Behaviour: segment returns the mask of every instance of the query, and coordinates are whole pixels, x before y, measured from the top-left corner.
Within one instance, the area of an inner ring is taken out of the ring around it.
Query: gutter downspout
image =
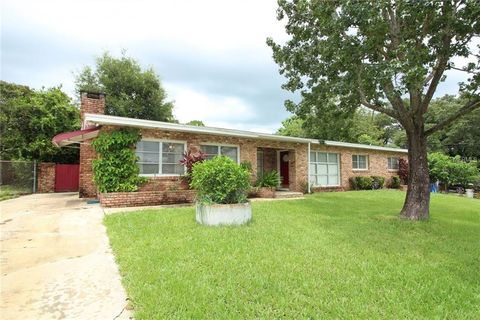
[[[310,194],[311,190],[310,189],[310,154],[311,146],[309,141],[308,144],[308,152],[307,157],[308,161],[307,170],[307,188],[308,193]]]

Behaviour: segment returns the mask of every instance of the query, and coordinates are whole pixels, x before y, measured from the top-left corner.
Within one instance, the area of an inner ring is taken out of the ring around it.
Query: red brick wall
[[[170,204],[191,203],[195,201],[195,191],[191,190],[183,190],[175,191],[168,190],[164,191],[150,191],[128,192],[100,193],[99,196],[100,203],[102,207],[127,207],[144,206]]]
[[[290,179],[290,190],[302,192],[308,180],[308,145],[299,143],[232,137],[215,135],[186,133],[151,129],[141,129],[142,138],[150,138],[166,140],[185,141],[187,145],[187,149],[195,152],[199,150],[201,144],[208,143],[214,143],[240,146],[240,161],[248,161],[252,163],[253,179],[256,175],[257,161],[257,148],[265,148],[266,153],[264,161],[271,164],[265,170],[276,168],[276,164],[272,164],[278,150],[288,150],[290,162],[289,167]],[[387,156],[393,156],[407,158],[405,153],[338,147],[311,144],[312,150],[335,152],[340,154],[341,185],[337,188],[314,188],[319,191],[328,190],[340,190],[349,189],[349,178],[358,175],[376,175],[386,177],[388,182],[389,177],[398,174],[387,169]],[[139,192],[160,192],[163,198],[163,192],[173,192],[177,190],[184,190],[189,188],[177,177],[158,177],[149,179],[147,183],[140,187]],[[81,194],[93,196],[97,193],[92,181],[91,160],[96,158],[95,152],[84,147],[81,151],[81,170],[80,178]],[[369,156],[369,169],[365,171],[358,171],[352,170],[351,158],[352,154],[365,154]],[[103,126],[102,131],[116,128]],[[162,200],[157,200],[153,201],[158,205]],[[270,155],[268,150],[272,151]],[[135,195],[140,193],[131,193]]]
[[[42,193],[50,193],[55,191],[55,172],[56,164],[54,163],[40,163],[39,166],[38,177],[37,192]]]
[[[97,194],[97,189],[93,181],[92,161],[97,158],[96,152],[90,144],[92,140],[88,140],[80,144],[80,158],[79,181],[79,194],[81,198],[95,198]],[[85,92],[81,92],[81,116],[82,128],[85,128],[84,119],[84,113],[104,114],[105,108],[105,94],[94,94]]]
[[[337,147],[318,145],[311,145],[311,151],[322,151],[336,153],[340,153],[340,176],[341,184],[340,188],[344,190],[350,190],[349,178],[356,176],[381,176],[386,178],[385,185],[388,185],[392,176],[398,175],[398,171],[394,171],[388,170],[388,157],[395,157],[407,159],[407,154],[399,152],[362,149],[355,148]],[[352,155],[368,155],[368,170],[352,170]],[[321,187],[319,188],[314,188],[315,191],[321,191],[326,190],[326,192],[336,188],[328,187],[325,188]]]
[[[84,117],[85,113],[100,114],[105,114],[105,95],[101,93],[95,93],[81,92],[81,101],[80,112],[81,118],[82,128],[84,128]]]
[[[142,138],[149,138],[182,141],[186,141],[187,145],[187,149],[196,152],[200,149],[200,145],[206,143],[215,143],[239,146],[240,152],[240,162],[245,161],[249,161],[252,165],[253,175],[256,176],[257,160],[257,148],[265,148],[286,150],[290,151],[289,157],[290,159],[290,189],[293,191],[302,191],[302,184],[306,183],[307,178],[306,174],[307,170],[307,151],[308,149],[306,144],[286,142],[282,142],[270,140],[264,140],[203,134],[197,134],[169,131],[150,129],[141,129]],[[157,178],[148,182],[143,188],[149,189],[150,184],[154,184],[158,187],[162,184],[162,180]],[[113,128],[102,128],[102,130],[109,130]],[[294,166],[298,163],[298,167]]]

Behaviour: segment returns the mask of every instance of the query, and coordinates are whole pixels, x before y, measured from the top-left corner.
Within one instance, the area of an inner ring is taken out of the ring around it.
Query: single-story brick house
[[[52,141],[59,146],[80,142],[80,174],[79,189],[80,197],[94,198],[99,197],[107,207],[109,200],[115,199],[121,206],[125,201],[132,205],[190,201],[193,197],[183,184],[179,183],[179,178],[184,172],[184,168],[179,162],[184,152],[188,150],[195,152],[202,151],[210,157],[221,154],[230,157],[237,162],[248,161],[252,164],[253,178],[267,171],[277,170],[282,178],[281,188],[293,191],[302,191],[307,185],[314,191],[349,190],[349,178],[358,175],[391,177],[398,174],[398,158],[407,158],[407,150],[401,149],[332,141],[325,141],[219,128],[194,126],[104,115],[105,99],[104,94],[81,93],[81,112],[82,130],[58,135]],[[141,186],[138,192],[118,194],[114,196],[98,195],[93,179],[92,162],[97,156],[89,142],[102,131],[122,127],[139,128],[142,138],[136,146],[141,174],[150,178],[147,183]],[[124,197],[123,202],[117,199]]]

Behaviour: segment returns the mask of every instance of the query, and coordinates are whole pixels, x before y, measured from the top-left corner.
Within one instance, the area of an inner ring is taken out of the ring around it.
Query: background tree
[[[198,126],[204,127],[206,125],[200,120],[192,120],[186,123],[187,125]]]
[[[438,152],[442,152],[451,156],[458,155],[464,159],[480,159],[480,108],[470,113],[468,117],[464,117],[459,119],[450,126],[436,132],[428,137],[428,147],[429,151]],[[426,125],[430,127],[436,124],[447,115],[457,112],[467,103],[468,98],[447,95],[447,96],[432,100],[428,111],[425,118]]]
[[[410,219],[425,219],[429,217],[429,204],[430,200],[427,155],[427,137],[437,131],[442,129],[463,115],[480,106],[479,87],[480,79],[478,53],[474,55],[471,48],[472,38],[480,34],[480,3],[476,0],[434,1],[404,1],[400,0],[362,1],[299,0],[295,1],[279,0],[278,19],[286,19],[286,31],[290,38],[284,45],[277,44],[270,38],[266,43],[272,48],[274,59],[280,66],[280,71],[288,80],[284,88],[293,91],[301,90],[302,101],[298,104],[287,102],[286,107],[293,112],[302,112],[304,108],[317,109],[322,103],[347,113],[361,105],[396,119],[406,131],[410,168],[407,194],[400,216]],[[455,67],[451,59],[457,56],[472,58],[476,61],[461,69],[473,75],[460,87],[467,98],[467,103],[456,112],[444,118],[432,127],[425,127],[425,116],[438,85],[445,77],[445,71]],[[408,98],[408,105],[403,101],[404,96]]]
[[[276,134],[286,136],[299,137],[303,138],[310,137],[304,128],[304,120],[294,115],[294,116],[290,117],[283,121],[282,122],[282,127],[277,130]]]
[[[70,99],[59,87],[36,91],[26,86],[0,81],[0,134],[1,138],[0,149],[0,159],[5,160],[37,160],[49,162],[68,163],[78,163],[78,150],[70,148],[59,149],[52,144],[51,139],[58,133],[76,130],[80,128],[79,112]]]
[[[121,58],[112,57],[109,53],[105,53],[97,59],[95,69],[87,66],[77,75],[75,80],[77,95],[80,91],[101,92],[106,93],[106,104],[105,113],[109,115],[161,121],[174,122],[175,120],[172,113],[173,103],[167,100],[167,95],[161,84],[159,77],[151,67],[143,71],[139,62],[123,54]]]

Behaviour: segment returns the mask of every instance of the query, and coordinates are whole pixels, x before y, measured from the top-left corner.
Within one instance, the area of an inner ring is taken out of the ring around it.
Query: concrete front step
[[[304,198],[304,197],[303,193],[299,192],[285,191],[275,191],[274,198]]]

